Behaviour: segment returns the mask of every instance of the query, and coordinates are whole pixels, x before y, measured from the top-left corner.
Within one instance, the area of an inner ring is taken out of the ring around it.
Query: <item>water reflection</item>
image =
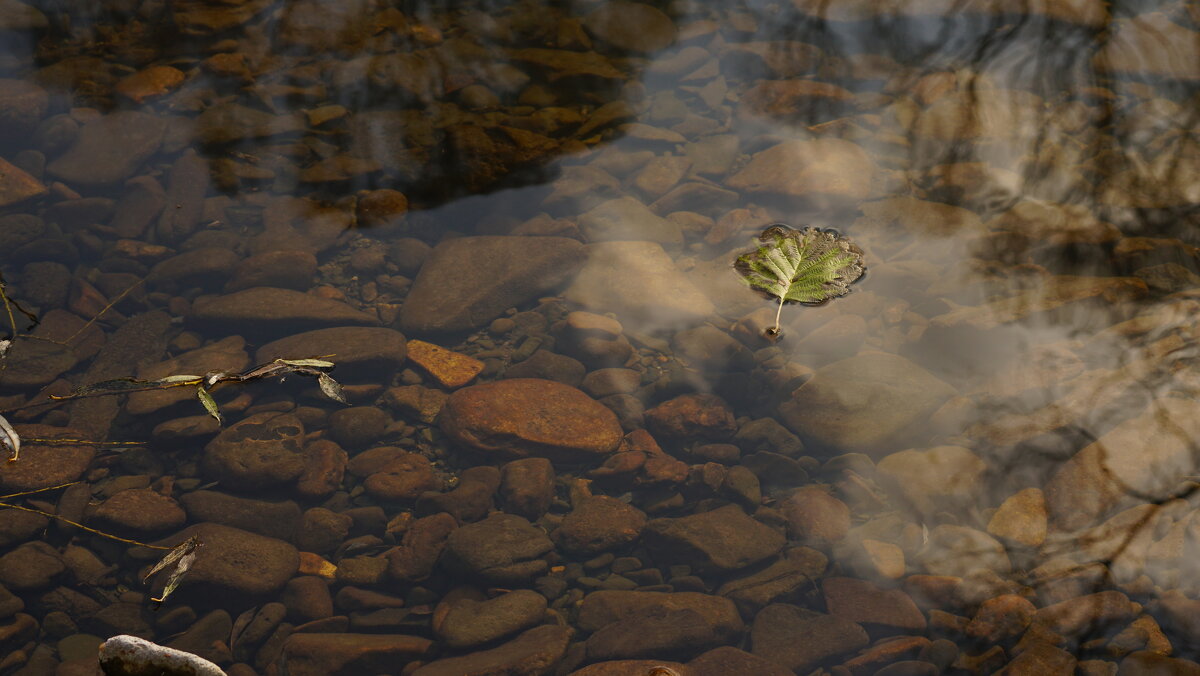
[[[169,546],[194,535],[206,542],[188,578],[157,615],[140,580],[152,555],[33,513],[0,508],[0,672],[92,670],[98,641],[127,632],[196,653],[238,673],[648,673],[655,668],[687,673],[1129,673],[1196,669],[1197,647],[1195,358],[1198,16],[1193,5],[945,2],[635,3],[417,5],[364,2],[145,2],[97,7],[0,2],[0,254],[6,294],[39,317],[0,322],[15,339],[0,370],[0,411],[24,439],[21,461],[0,467],[0,493],[53,490],[7,500],[127,539]],[[782,341],[765,340],[777,308],[740,284],[731,262],[774,222],[836,229],[865,251],[868,274],[849,296],[818,308],[784,307]],[[330,355],[353,406],[335,409],[305,382],[214,388],[225,429],[180,389],[53,403],[77,386],[115,378],[237,372],[275,359]]]

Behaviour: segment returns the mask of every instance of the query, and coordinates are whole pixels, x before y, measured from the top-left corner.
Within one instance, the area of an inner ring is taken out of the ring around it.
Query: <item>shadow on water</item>
[[[94,3],[0,0],[0,258],[4,295],[39,318],[36,327],[0,316],[0,440],[24,439],[19,460],[0,466],[0,495],[32,511],[0,508],[0,674],[94,673],[97,645],[115,634],[132,634],[202,656],[235,674],[776,674],[1189,673],[1200,659],[1196,316],[1200,303],[1200,11],[1190,2],[879,0],[727,3],[153,0]],[[862,251],[867,274],[844,296],[817,307],[778,303],[743,286],[733,264],[773,223],[834,229]],[[130,541],[169,546],[203,541],[178,590],[156,611],[142,579],[156,557]],[[331,403],[321,364],[273,360],[327,357],[350,405]],[[257,363],[284,382],[238,382]],[[101,381],[107,396],[54,400]],[[115,542],[46,514],[125,539]]]

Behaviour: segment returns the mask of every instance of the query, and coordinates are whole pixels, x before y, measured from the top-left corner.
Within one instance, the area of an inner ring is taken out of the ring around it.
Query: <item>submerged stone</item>
[[[1174,495],[1181,477],[1194,475],[1198,467],[1192,441],[1200,437],[1200,403],[1167,396],[1139,415],[1119,424],[1096,441],[1085,447],[1063,465],[1044,488],[1046,508],[1053,523],[1063,529],[1071,530],[1090,525],[1124,500],[1149,501],[1164,500]]]
[[[305,425],[294,415],[268,412],[253,415],[227,428],[205,447],[203,465],[206,473],[224,486],[238,490],[252,490],[277,486],[295,481],[304,472],[305,460],[302,445]]]
[[[662,518],[648,521],[642,540],[660,562],[689,565],[698,570],[725,572],[736,570],[758,562],[779,552],[785,544],[785,538],[781,533],[747,515],[741,508],[735,505],[728,505],[711,511],[678,518]]]
[[[660,50],[672,44],[676,38],[677,30],[670,18],[660,10],[648,4],[617,0],[603,5],[584,18],[583,26],[595,36],[619,49],[644,53]]]
[[[337,365],[333,376],[340,381],[347,379],[356,382],[360,380],[375,383],[383,383],[406,362],[406,336],[388,327],[359,327],[335,327],[310,331],[284,337],[261,346],[255,354],[256,363],[267,363],[277,358],[294,359],[324,356]]]
[[[99,186],[115,184],[132,176],[146,159],[158,150],[166,128],[164,118],[138,111],[117,111],[94,119],[83,126],[74,144],[61,156],[47,165],[47,172],[66,183],[83,186]]]
[[[193,536],[198,537],[204,545],[198,549],[195,562],[181,583],[180,589],[195,588],[243,597],[260,597],[278,592],[299,569],[300,561],[297,549],[284,541],[213,523],[201,523],[189,527],[165,541],[156,544],[174,546]],[[159,575],[155,582],[155,593],[160,592],[165,575]]]
[[[582,258],[582,248],[578,241],[556,237],[511,237],[483,236],[450,239],[438,245],[422,267],[402,308],[400,323],[403,330],[420,334],[464,331],[484,327],[510,307],[522,304],[554,290],[574,272]]]
[[[716,311],[712,303],[676,266],[658,243],[638,241],[592,243],[586,247],[587,261],[565,293],[566,299],[595,312],[615,312],[622,322],[638,326],[640,330],[701,320]]]
[[[462,656],[448,657],[431,662],[413,671],[413,676],[461,676],[465,674],[548,674],[566,652],[572,632],[569,627],[553,625],[543,625],[527,630],[514,639],[494,648],[470,653]]]
[[[398,634],[296,633],[288,637],[283,646],[283,657],[288,666],[288,673],[294,676],[316,676],[320,674],[345,673],[383,673],[392,670],[396,664],[404,663],[423,658],[431,652],[434,643],[426,638]]]
[[[546,457],[552,460],[599,460],[616,449],[624,432],[610,409],[575,388],[553,381],[530,378],[519,378],[480,384],[457,390],[448,398],[439,418],[440,428],[454,441],[469,448],[509,458]]]
[[[787,426],[802,437],[815,440],[828,447],[878,456],[892,450],[903,449],[925,434],[929,416],[956,393],[954,388],[908,360],[896,355],[879,352],[865,352],[821,368],[785,402],[779,406],[780,417]]]
[[[369,326],[378,324],[377,318],[341,302],[286,289],[267,287],[256,287],[225,295],[198,299],[193,307],[190,319],[204,327],[257,335],[275,335],[303,330],[343,325]]]
[[[827,138],[809,141],[801,140],[784,142],[754,155],[749,164],[728,180],[728,187],[755,193],[775,193],[795,197],[830,198],[860,201],[869,196],[876,165],[866,151],[855,143],[839,139]]]
[[[43,183],[23,170],[0,158],[0,207],[9,207],[29,199],[44,195],[49,191]]]

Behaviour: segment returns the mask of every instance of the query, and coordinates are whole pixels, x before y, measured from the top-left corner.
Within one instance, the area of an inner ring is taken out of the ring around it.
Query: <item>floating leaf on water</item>
[[[332,368],[336,365],[334,363],[326,360],[315,358],[307,358],[294,360],[282,359],[277,359],[273,362],[293,366],[324,368]]]
[[[216,403],[208,391],[202,387],[197,387],[197,396],[200,401],[208,413],[217,421],[219,425],[223,425],[223,418]]]
[[[349,403],[344,394],[342,386],[331,377],[323,372],[318,375],[318,383],[321,390],[325,395],[334,400],[348,405]]]
[[[778,336],[780,313],[785,302],[796,302],[806,304],[819,304],[848,293],[850,285],[861,277],[864,271],[863,252],[855,245],[835,232],[813,228],[794,230],[784,225],[773,225],[762,232],[758,239],[763,243],[757,250],[740,255],[735,262],[735,268],[746,284],[770,297],[779,299],[775,325],[768,333]]]
[[[9,461],[12,462],[18,460],[20,450],[21,442],[19,435],[7,420],[2,416],[0,416],[0,442],[5,447],[9,449],[10,454]]]
[[[12,341],[8,339],[0,340],[0,359],[2,359],[6,356],[9,349],[11,347]]]
[[[163,603],[178,586],[182,579],[194,564],[198,551],[203,545],[199,537],[191,537],[175,547],[144,576],[143,582],[148,581],[150,577],[163,570],[173,567],[160,597],[150,599],[157,603]]]
[[[196,382],[201,380],[203,376],[193,375],[171,375],[151,382],[168,384],[173,383]]]
[[[258,366],[248,371],[235,375],[231,375],[229,379],[234,379],[240,381],[253,380],[281,374],[293,373],[295,369],[284,364],[274,363],[270,363]]]

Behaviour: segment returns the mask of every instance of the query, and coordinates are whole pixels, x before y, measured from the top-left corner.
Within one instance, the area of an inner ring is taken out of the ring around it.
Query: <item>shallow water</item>
[[[1200,667],[1196,441],[1200,434],[1194,350],[1200,269],[1200,12],[1195,3],[983,2],[599,3],[121,2],[104,7],[0,2],[0,270],[5,286],[0,412],[23,441],[20,458],[0,468],[5,503],[59,516],[0,508],[0,674],[93,674],[101,640],[129,633],[198,654],[235,674],[650,674],[657,664],[681,674],[1187,673]],[[866,274],[847,295],[820,306],[783,306],[779,340],[765,338],[778,306],[742,285],[732,264],[774,223],[834,229],[864,251]],[[194,535],[205,543],[176,593],[157,605],[165,579],[142,580],[162,551]],[[328,358],[349,406],[321,391],[314,365],[232,380],[273,359]],[[76,388],[121,377],[147,380],[197,375],[177,388],[70,398]],[[209,383],[221,426],[196,397],[200,375]]]

